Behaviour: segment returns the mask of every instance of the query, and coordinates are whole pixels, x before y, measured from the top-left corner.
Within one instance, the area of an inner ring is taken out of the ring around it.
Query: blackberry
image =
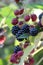
[[[39,19],[40,21],[43,15],[43,11],[39,16]]]
[[[30,57],[29,60],[30,65],[34,64],[35,61],[33,57]]]
[[[14,13],[16,16],[19,15],[19,10],[15,10]]]
[[[23,25],[23,22],[25,21],[21,21],[17,23],[20,25]]]
[[[29,33],[29,26],[26,24],[22,26],[21,30],[25,31],[23,32],[25,33]]]
[[[30,44],[29,40],[28,42],[27,40],[24,44],[24,48],[28,48],[26,47],[30,45]]]
[[[19,46],[15,46],[14,51],[14,53],[19,53],[17,52],[22,51],[22,48],[18,45]]]
[[[26,22],[30,20],[30,16],[28,15],[27,15],[23,17],[25,18],[24,19]]]
[[[31,17],[32,21],[35,22],[37,18],[36,14],[32,14]]]
[[[20,51],[16,54],[21,58],[22,57],[24,52],[22,51]]]
[[[18,25],[21,29],[24,23],[23,22],[25,21],[20,21],[19,23],[18,21]]]
[[[17,59],[16,58],[16,54],[15,53],[11,55],[10,61],[11,63],[15,63]]]
[[[33,36],[36,36],[38,32],[39,31],[35,28],[31,28],[30,30],[30,34]]]
[[[12,25],[14,25],[18,24],[18,19],[17,18],[13,18],[12,23]]]
[[[25,32],[23,30],[19,30],[17,34],[16,35],[17,40],[19,41],[23,41],[25,39],[23,38],[17,38],[20,36]]]
[[[12,29],[12,34],[14,35],[18,34],[16,33],[21,29],[17,26],[13,26]]]
[[[19,13],[20,15],[23,14],[24,10],[24,8],[23,8],[21,9],[20,9]]]

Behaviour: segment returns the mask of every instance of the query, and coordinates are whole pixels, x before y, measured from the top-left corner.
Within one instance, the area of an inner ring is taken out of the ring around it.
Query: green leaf
[[[3,60],[3,65],[8,65],[8,60],[7,62],[4,58]]]
[[[17,6],[13,4],[12,6],[12,4],[6,7],[2,8],[1,7],[0,14],[4,17],[6,17],[6,23],[9,27],[11,30],[12,27],[12,23],[11,25],[12,19],[16,17],[14,14],[14,10],[18,8]],[[1,17],[0,19],[1,21]],[[10,7],[11,7],[11,8],[10,9]],[[13,8],[15,9],[12,9]]]
[[[25,33],[21,35],[17,38],[28,38],[29,36],[29,34],[27,33]]]
[[[2,18],[1,16],[0,19],[0,23],[2,19]]]
[[[34,43],[35,36],[29,36],[29,39],[31,43]]]
[[[35,65],[43,56],[43,47],[41,48],[34,53],[33,56],[35,60]]]
[[[0,65],[3,65],[3,62],[1,58],[0,61]]]
[[[1,9],[1,15],[6,16],[7,16],[10,10],[10,8],[9,7],[5,7]]]

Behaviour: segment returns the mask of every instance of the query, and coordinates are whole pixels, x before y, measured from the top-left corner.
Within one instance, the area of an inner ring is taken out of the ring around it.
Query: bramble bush
[[[0,22],[1,20],[0,25],[0,65],[43,65],[43,61],[42,63],[43,59],[43,4],[40,4],[40,2],[38,3],[31,3],[29,4],[25,2],[27,1],[23,0],[15,0],[15,5],[12,4],[3,8],[0,8]],[[39,16],[37,12],[37,11],[41,10],[40,11],[42,12],[39,12]],[[35,12],[36,10],[36,14]]]

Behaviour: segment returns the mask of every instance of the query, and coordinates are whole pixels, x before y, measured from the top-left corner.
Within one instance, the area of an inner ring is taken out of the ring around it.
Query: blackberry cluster
[[[14,11],[14,14],[17,17],[12,20],[12,23],[13,25],[16,25],[16,26],[13,26],[13,28],[12,28],[12,33],[13,33],[13,35],[16,35],[16,38],[18,41],[23,41],[25,39],[27,40],[27,38],[23,38],[24,37],[20,38],[20,36],[26,33],[26,34],[29,34],[30,30],[29,28],[31,27],[28,24],[25,23],[24,25],[24,22],[29,22],[30,18],[32,19],[32,22],[35,22],[37,20],[37,17],[36,14],[29,15],[29,14],[25,16],[24,16],[24,20],[23,21],[19,21],[19,17],[21,15],[20,19],[22,16],[23,13],[24,13],[24,8],[20,8],[20,9]],[[15,0],[15,2],[17,3],[17,2],[20,2],[20,0]],[[34,33],[34,36],[36,33]],[[17,26],[18,25],[18,26]],[[36,31],[36,30],[35,30]],[[33,34],[33,33],[32,33]]]
[[[12,34],[14,35],[18,34],[16,33],[21,29],[17,26],[13,26],[12,29]]]
[[[30,33],[32,36],[36,36],[38,34],[38,30],[36,28],[32,28],[30,29]]]
[[[12,29],[12,33],[14,36],[15,34],[18,41],[23,41],[25,39],[23,38],[17,38],[27,31],[29,30],[26,29],[26,30],[18,28],[20,27],[16,25],[17,26],[13,26]],[[27,27],[23,27],[25,28]]]
[[[20,62],[20,59],[23,55],[23,51],[22,46],[21,48],[18,44],[16,47],[15,45],[14,52],[11,56],[10,61],[11,62],[17,64]]]
[[[16,35],[16,39],[19,41],[22,41],[26,38],[19,38],[20,35],[21,37],[21,35],[26,33],[30,33],[30,35],[35,36],[38,34],[38,30],[37,29],[33,27],[34,28],[30,28],[30,26],[26,24],[24,24],[20,30],[19,26],[15,25],[17,26],[13,26],[12,31],[13,34]]]
[[[18,45],[19,46],[15,46],[14,51],[14,53],[19,53],[17,52],[22,51],[22,48]]]

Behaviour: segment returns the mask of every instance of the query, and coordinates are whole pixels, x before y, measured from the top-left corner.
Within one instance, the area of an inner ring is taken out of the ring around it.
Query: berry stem
[[[35,46],[35,50],[37,48],[41,39],[43,39],[43,32],[40,32],[35,38],[34,42]]]

